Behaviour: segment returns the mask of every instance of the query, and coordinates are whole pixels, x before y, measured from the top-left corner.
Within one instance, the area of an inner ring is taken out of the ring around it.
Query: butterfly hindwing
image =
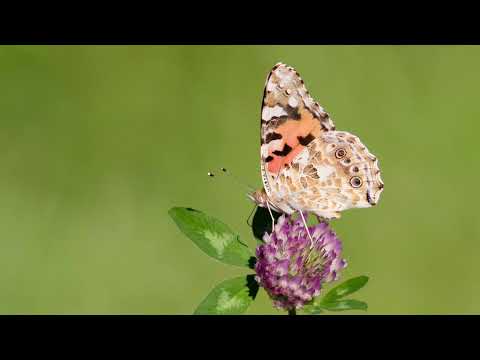
[[[341,211],[351,208],[369,207],[377,203],[383,188],[378,161],[361,142],[359,138],[347,132],[333,131],[322,134],[314,140],[293,160],[291,164],[281,170],[275,185],[281,199],[291,207],[316,214],[325,218],[339,218]]]

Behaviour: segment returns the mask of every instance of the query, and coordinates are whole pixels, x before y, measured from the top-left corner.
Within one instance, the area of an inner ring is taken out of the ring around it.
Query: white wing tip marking
[[[283,116],[288,114],[285,111],[281,106],[277,105],[273,107],[265,106],[262,111],[262,119],[266,121],[270,120],[274,117],[278,117]]]

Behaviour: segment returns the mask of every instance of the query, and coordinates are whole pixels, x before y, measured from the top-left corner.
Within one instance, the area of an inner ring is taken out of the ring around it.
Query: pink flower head
[[[255,267],[257,281],[267,292],[274,302],[275,307],[286,310],[299,309],[319,294],[323,283],[337,280],[340,270],[346,267],[347,263],[341,256],[342,246],[341,242],[330,228],[328,224],[323,222],[308,228],[314,242],[311,242],[301,218],[294,220],[291,216],[283,215],[278,218],[274,231],[270,234],[266,233],[263,238],[265,243],[256,248],[257,261]]]

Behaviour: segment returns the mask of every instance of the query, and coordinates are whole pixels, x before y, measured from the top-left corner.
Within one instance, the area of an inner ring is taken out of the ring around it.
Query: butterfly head
[[[255,191],[246,194],[254,203],[261,207],[267,207],[268,197],[268,196],[265,191],[264,188],[262,188]]]

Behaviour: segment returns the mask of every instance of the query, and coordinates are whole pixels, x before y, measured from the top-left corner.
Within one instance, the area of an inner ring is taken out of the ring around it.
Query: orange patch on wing
[[[298,137],[302,137],[304,138],[310,134],[316,138],[320,135],[321,129],[320,123],[305,107],[301,112],[301,116],[300,120],[288,120],[274,131],[282,136],[282,140],[279,147],[269,149],[269,154],[273,159],[268,163],[267,168],[269,172],[277,174],[285,164],[290,164],[294,159],[305,147],[299,143]],[[273,154],[274,151],[283,149],[286,143],[292,150],[287,155],[283,156]]]
[[[269,172],[277,174],[285,164],[290,164],[297,155],[303,150],[304,146],[303,146],[299,144],[298,145],[294,147],[288,155],[284,157],[277,155],[270,155],[273,156],[273,160],[269,162],[267,167]]]

